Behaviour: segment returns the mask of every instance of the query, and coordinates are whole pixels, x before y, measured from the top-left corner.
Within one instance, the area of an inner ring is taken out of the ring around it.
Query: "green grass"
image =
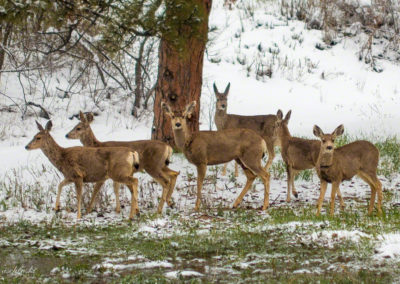
[[[285,282],[308,283],[368,283],[372,279],[377,282],[389,282],[399,279],[399,263],[389,263],[377,266],[373,259],[375,243],[375,236],[385,232],[397,231],[400,226],[400,213],[398,208],[384,207],[385,214],[381,217],[366,215],[366,205],[359,201],[352,206],[348,206],[344,212],[337,212],[332,218],[324,213],[320,217],[315,217],[315,207],[302,204],[273,207],[268,210],[268,215],[255,210],[227,210],[217,209],[204,212],[206,219],[177,215],[170,216],[169,220],[175,225],[171,235],[161,236],[141,233],[137,230],[157,218],[155,214],[144,215],[134,222],[126,222],[104,226],[88,226],[84,225],[66,226],[61,222],[36,225],[25,222],[0,228],[0,240],[13,243],[0,249],[0,259],[4,262],[0,267],[0,281],[11,283],[23,281],[28,282],[40,282],[47,278],[57,281],[66,281],[62,276],[67,272],[70,276],[67,281],[79,282],[90,282],[101,279],[117,283],[161,283],[195,281],[192,283],[209,282],[257,282],[280,283]],[[148,261],[167,261],[173,264],[174,268],[131,269],[115,273],[105,268],[94,270],[93,266],[104,262],[105,259],[121,259],[118,263],[129,263],[128,256],[140,256]],[[371,236],[356,242],[345,240],[338,240],[327,246],[323,240],[310,241],[311,234],[332,230],[360,231]],[[170,280],[165,275],[167,271],[184,269],[198,271],[205,275],[200,278]],[[46,240],[66,240],[74,243],[66,248],[43,250],[39,249],[40,245],[33,245]],[[14,271],[29,271],[18,276]],[[50,272],[55,268],[59,269],[55,272]],[[30,271],[30,267],[36,268]]]

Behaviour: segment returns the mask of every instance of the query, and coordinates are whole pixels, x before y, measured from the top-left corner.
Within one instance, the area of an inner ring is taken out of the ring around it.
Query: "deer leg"
[[[166,167],[166,168],[163,169],[163,173],[164,172],[170,177],[169,180],[169,190],[167,196],[167,202],[168,206],[172,208],[173,207],[173,203],[171,200],[172,195],[175,187],[177,178],[180,173],[181,172],[174,171]]]
[[[169,180],[167,176],[161,172],[155,178],[153,175],[153,179],[154,177],[158,183],[160,183],[163,189],[162,194],[158,207],[157,211],[160,215],[162,212],[162,210],[164,206],[164,204],[167,200],[167,196],[169,191]]]
[[[289,165],[286,166],[287,174],[287,197],[286,202],[290,202],[291,200],[291,188],[292,182],[291,184],[292,179],[292,175],[291,166]]]
[[[120,188],[120,184],[117,182],[113,182],[113,187],[116,200],[116,210],[115,208],[116,213],[120,213],[120,196],[119,192]]]
[[[228,163],[225,163],[221,174],[223,176],[225,176],[227,171],[227,167]]]
[[[375,176],[374,178],[375,182],[375,185],[377,193],[378,200],[377,205],[378,215],[381,216],[382,214],[382,209],[381,207],[383,195],[382,192],[382,185],[379,179]]]
[[[238,165],[235,161],[235,177],[238,177],[239,175]]]
[[[56,199],[56,203],[54,209],[56,212],[60,210],[60,198],[62,190],[63,187],[68,184],[72,182],[66,179],[64,179],[58,186],[57,196]]]
[[[262,180],[263,180],[264,186],[264,202],[262,210],[266,210],[269,206],[269,199],[270,181],[270,174],[267,172],[266,171],[263,175],[259,175]]]
[[[88,207],[87,209],[87,213],[89,213],[91,212],[95,201],[99,191],[101,187],[104,183],[104,181],[100,181],[96,183],[95,183],[92,196]]]
[[[334,215],[334,211],[335,201],[336,193],[338,190],[340,183],[341,182],[332,182],[331,196],[330,205],[330,216],[332,216]]]
[[[256,177],[251,171],[242,165],[242,167],[247,179],[245,186],[235,201],[233,205],[233,208],[237,208],[240,203],[242,202],[243,198],[250,188],[254,181]]]
[[[294,181],[298,173],[299,172],[295,170],[294,171],[292,167],[291,180],[291,187],[292,193],[295,198],[298,198],[298,194],[295,188]]]
[[[378,214],[379,216],[382,212],[381,206],[382,196],[382,187],[381,183],[377,177],[366,173],[360,172],[358,174],[364,181],[368,183],[371,189],[371,194],[368,211],[368,215],[371,215],[374,207],[376,195],[378,195],[378,206],[377,204],[378,210]]]
[[[81,217],[81,208],[82,190],[83,180],[81,179],[79,179],[74,181],[76,189],[77,199],[77,219],[80,219]]]
[[[320,188],[320,195],[317,204],[317,211],[316,215],[319,216],[320,214],[320,213],[324,199],[327,188],[327,182],[326,182],[322,180],[319,182],[321,183]]]
[[[195,207],[195,211],[199,211],[201,203],[201,193],[204,179],[207,167],[206,164],[200,164],[202,165],[197,165],[197,198]]]
[[[340,205],[340,209],[343,211],[345,207],[344,201],[339,187],[338,186],[336,193],[339,199]]]
[[[130,212],[129,219],[133,220],[135,215],[139,215],[138,200],[138,179],[136,178],[131,177],[127,177],[127,180],[124,182],[129,189],[131,193],[131,207]]]
[[[273,143],[266,143],[267,145],[268,157],[267,162],[264,168],[267,172],[269,170],[270,166],[271,166],[275,156],[274,145]]]

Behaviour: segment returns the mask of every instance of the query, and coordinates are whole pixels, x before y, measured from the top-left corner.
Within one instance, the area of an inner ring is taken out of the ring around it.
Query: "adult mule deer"
[[[274,135],[274,125],[277,119],[276,115],[262,115],[248,116],[229,114],[227,112],[228,100],[227,102],[230,86],[230,82],[223,93],[219,92],[215,83],[214,82],[213,87],[216,98],[216,108],[214,120],[218,130],[237,128],[245,128],[254,130],[257,133],[265,140],[267,146],[268,158],[265,168],[267,171],[271,165],[275,156],[274,147],[280,143]],[[235,168],[235,176],[238,176],[238,169],[236,163]],[[227,164],[225,164],[222,174],[225,176]]]
[[[377,168],[379,161],[379,151],[372,143],[362,140],[356,141],[335,149],[334,144],[336,137],[342,135],[344,131],[343,125],[338,126],[331,134],[325,134],[316,124],[313,129],[314,135],[320,138],[320,150],[316,166],[317,172],[321,180],[321,189],[318,201],[317,215],[319,216],[327,187],[327,183],[332,183],[330,210],[330,215],[334,214],[334,203],[336,191],[338,192],[340,183],[345,180],[350,180],[353,176],[357,175],[366,182],[368,183],[371,189],[371,196],[368,210],[368,214],[371,214],[374,206],[376,195],[378,196],[377,210],[379,215],[382,213],[381,207],[382,197],[382,187],[381,183],[377,177]]]
[[[198,212],[201,202],[201,192],[206,171],[208,165],[214,165],[228,162],[234,159],[242,167],[247,178],[246,184],[242,191],[234,203],[233,207],[237,207],[251,186],[255,178],[259,176],[263,182],[264,186],[264,203],[262,209],[265,210],[269,204],[269,184],[270,178],[269,173],[262,168],[261,164],[261,160],[264,154],[267,150],[265,141],[256,133],[249,129],[229,129],[218,131],[202,131],[191,133],[187,126],[187,122],[195,108],[196,102],[194,101],[187,105],[185,111],[172,111],[170,106],[166,103],[162,101],[162,108],[166,114],[170,117],[175,143],[180,150],[182,150],[188,161],[196,166],[197,170],[197,198],[195,208]]]
[[[287,176],[287,197],[286,201],[290,203],[291,197],[291,192],[297,199],[298,194],[295,188],[294,181],[295,178],[300,171],[314,168],[317,162],[320,151],[321,142],[318,140],[305,139],[291,136],[288,128],[288,124],[291,116],[291,109],[283,119],[283,114],[281,110],[278,110],[277,115],[277,119],[275,123],[275,135],[280,141],[281,152],[282,158],[286,166]],[[342,209],[344,206],[342,196],[338,188],[338,195]]]
[[[139,153],[140,166],[139,170],[143,169],[163,187],[162,197],[159,203],[158,209],[158,213],[161,213],[165,202],[172,207],[171,198],[179,172],[171,170],[168,166],[173,151],[171,147],[165,143],[155,140],[122,141],[113,141],[101,142],[97,140],[92,130],[90,125],[93,120],[93,115],[89,113],[85,115],[80,111],[80,121],[66,136],[66,138],[73,139],[79,139],[84,146],[93,147],[127,147]],[[120,186],[118,182],[114,182],[114,190],[116,198],[116,210],[118,213],[120,209],[119,196],[119,190]],[[94,195],[98,194],[94,191]]]
[[[131,193],[131,205],[130,218],[133,219],[134,215],[139,213],[137,201],[137,195],[138,182],[137,178],[132,177],[133,173],[139,168],[139,160],[138,153],[127,148],[123,147],[98,148],[86,147],[76,147],[64,148],[58,145],[49,133],[52,127],[52,123],[50,120],[44,129],[37,121],[36,123],[39,131],[25,148],[28,150],[41,149],[50,161],[64,176],[64,180],[59,184],[58,189],[55,210],[58,211],[62,189],[66,184],[75,183],[77,198],[77,218],[81,219],[81,210],[82,188],[83,183],[95,183],[94,191],[98,191],[106,180],[110,178],[115,182],[124,183],[129,189]],[[92,196],[91,205],[94,200]]]

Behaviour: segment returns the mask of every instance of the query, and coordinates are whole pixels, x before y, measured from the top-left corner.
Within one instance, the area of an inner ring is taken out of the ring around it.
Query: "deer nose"
[[[331,146],[327,146],[328,151],[329,150],[332,150],[334,148]]]
[[[25,149],[28,150],[29,149],[28,144],[26,147],[25,145]]]
[[[176,123],[176,125],[175,123],[176,127],[180,127],[181,125],[181,123]]]
[[[222,104],[221,107],[224,108],[227,106],[224,104]]]
[[[139,169],[139,164],[135,163],[134,166],[136,170]]]
[[[65,137],[68,138],[68,134],[66,134]]]

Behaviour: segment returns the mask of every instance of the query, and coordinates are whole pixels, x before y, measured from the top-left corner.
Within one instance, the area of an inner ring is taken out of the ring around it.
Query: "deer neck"
[[[282,128],[282,131],[279,136],[280,144],[282,149],[287,149],[289,145],[289,141],[292,136],[291,135],[289,131],[287,126],[285,124]]]
[[[333,160],[334,154],[333,156],[334,151],[332,151],[328,153],[324,152],[321,150],[319,155],[318,162],[320,168],[322,169],[326,168],[325,169],[329,168],[333,165],[334,159]]]
[[[215,115],[214,117],[215,123],[217,127],[217,129],[223,129],[225,122],[227,118],[227,112],[226,108],[223,110],[216,109]]]
[[[88,130],[89,131],[86,131],[84,135],[80,136],[80,140],[83,145],[89,147],[97,147],[101,146],[101,142],[97,140],[92,131],[90,127]]]
[[[62,164],[63,160],[63,152],[64,148],[58,145],[53,138],[49,135],[49,136],[43,144],[41,148],[42,151],[48,158],[52,163],[54,165],[58,168],[60,168],[58,166]]]
[[[173,130],[175,143],[178,148],[183,151],[185,148],[190,142],[191,138],[191,134],[186,124],[185,123],[181,129],[175,129]]]

